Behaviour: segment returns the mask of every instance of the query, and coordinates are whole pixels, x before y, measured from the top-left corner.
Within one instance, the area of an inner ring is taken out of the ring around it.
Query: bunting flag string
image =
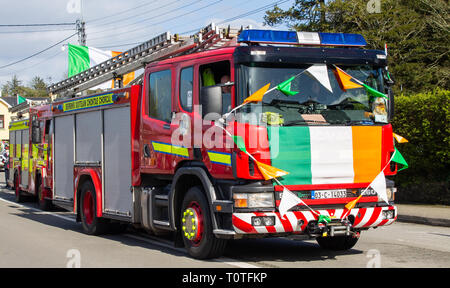
[[[360,88],[364,87],[370,96],[375,97],[380,97],[388,99],[388,96],[385,94],[365,84],[361,81],[357,79],[345,72],[340,68],[335,65],[334,66],[336,69],[337,73],[338,81],[341,85],[344,91],[351,89]],[[350,80],[353,80],[359,84],[355,83]]]

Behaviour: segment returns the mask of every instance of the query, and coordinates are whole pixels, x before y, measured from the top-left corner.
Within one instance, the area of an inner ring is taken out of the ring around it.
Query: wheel
[[[17,174],[15,174],[14,179],[15,198],[15,201],[18,203],[24,202],[25,201],[25,197],[22,194],[22,192],[19,185],[19,179]]]
[[[91,235],[100,235],[106,233],[108,229],[108,224],[106,220],[97,217],[96,209],[97,205],[97,201],[96,197],[95,188],[92,182],[87,181],[81,186],[80,201],[80,210],[82,226],[85,233]]]
[[[225,249],[227,240],[219,239],[213,234],[212,227],[209,204],[201,187],[191,187],[188,191],[183,200],[180,212],[180,222],[181,232],[185,248],[192,257],[199,259],[205,259],[218,257],[222,255]]]
[[[358,237],[348,236],[335,236],[333,237],[317,237],[316,240],[320,246],[321,248],[329,250],[339,251],[348,250],[352,248],[357,242],[359,238]]]
[[[52,210],[53,206],[52,202],[50,200],[44,199],[43,193],[43,187],[42,187],[40,175],[38,175],[36,182],[36,187],[37,191],[36,196],[37,194],[37,199],[39,206],[40,209],[44,211],[48,211]]]

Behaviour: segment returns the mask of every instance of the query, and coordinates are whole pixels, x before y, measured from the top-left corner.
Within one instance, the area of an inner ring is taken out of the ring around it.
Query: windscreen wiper
[[[308,124],[312,123],[316,124],[329,125],[329,123],[323,121],[309,120],[302,119],[298,119],[298,120],[291,121],[283,125],[284,126],[293,126],[297,124]]]

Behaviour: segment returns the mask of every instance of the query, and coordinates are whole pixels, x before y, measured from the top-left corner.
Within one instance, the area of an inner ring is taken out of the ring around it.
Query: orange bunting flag
[[[260,89],[244,100],[244,103],[255,102],[261,102],[265,94],[269,88],[270,87],[270,83]]]
[[[289,174],[288,172],[282,170],[266,164],[262,163],[258,161],[255,161],[257,166],[258,166],[259,170],[263,176],[265,180],[268,180],[279,177]]]
[[[350,210],[354,208],[356,204],[360,199],[363,195],[362,193],[359,197],[354,200],[351,201],[345,205],[345,208],[348,210]]]
[[[398,143],[408,143],[409,141],[405,138],[397,134],[393,133],[393,137],[395,138]]]
[[[336,73],[337,71],[336,77],[343,91],[350,89],[361,88],[364,87],[351,81],[352,77],[353,76],[351,76],[342,70],[340,68],[336,67]]]

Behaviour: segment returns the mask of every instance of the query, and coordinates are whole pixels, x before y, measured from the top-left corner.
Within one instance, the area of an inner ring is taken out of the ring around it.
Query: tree
[[[23,91],[22,85],[22,81],[18,79],[16,75],[13,75],[12,79],[5,84],[2,88],[2,94],[5,96],[15,96],[18,94],[20,95]]]
[[[449,89],[450,68],[449,57],[450,30],[449,25],[449,6],[446,0],[418,0],[414,1],[402,0],[381,0],[381,13],[373,13],[368,7],[369,0],[333,0],[327,1],[297,0],[292,7],[284,11],[276,7],[272,10],[266,12],[265,23],[269,25],[284,23],[296,30],[329,32],[357,33],[362,34],[367,40],[369,48],[380,49],[387,43],[389,50],[389,69],[396,79],[395,91],[417,92],[429,90],[438,86]],[[318,11],[325,14],[325,17],[317,18]]]

